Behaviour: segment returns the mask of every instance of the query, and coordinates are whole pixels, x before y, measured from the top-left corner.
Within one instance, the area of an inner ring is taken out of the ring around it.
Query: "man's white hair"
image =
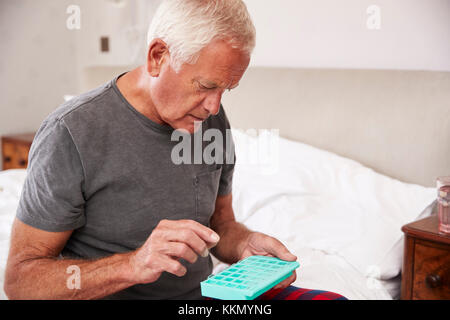
[[[251,54],[255,46],[256,31],[246,7],[242,0],[164,0],[158,8],[153,18],[148,31],[147,41],[148,45],[156,38],[163,40],[168,46],[171,57],[172,66],[178,71],[182,64],[187,63],[193,64],[197,61],[200,51],[215,39],[227,40],[234,48],[238,48],[246,53]]]

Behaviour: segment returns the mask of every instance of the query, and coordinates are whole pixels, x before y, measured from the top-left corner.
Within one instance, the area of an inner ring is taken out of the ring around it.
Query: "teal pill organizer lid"
[[[217,299],[228,300],[252,300],[259,296],[290,276],[293,271],[300,266],[297,261],[291,262],[272,257],[262,256],[250,256],[232,265],[216,275],[212,275],[206,280],[201,283],[201,291],[203,296]]]

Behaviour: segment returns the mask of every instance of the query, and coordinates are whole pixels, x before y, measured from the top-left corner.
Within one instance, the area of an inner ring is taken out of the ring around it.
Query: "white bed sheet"
[[[233,134],[236,146],[237,161],[233,186],[233,205],[237,220],[246,224],[249,228],[275,236],[288,246],[291,251],[299,257],[300,267],[297,272],[298,278],[294,285],[301,287],[338,292],[350,299],[392,299],[399,290],[398,275],[401,267],[402,251],[402,234],[400,230],[402,225],[416,219],[423,210],[435,197],[434,189],[408,184],[380,175],[356,162],[304,144],[281,139],[273,151],[278,155],[278,170],[269,174],[256,165],[245,165],[240,156],[250,150],[257,150],[255,146],[265,135],[255,138],[234,129]],[[20,196],[21,189],[26,176],[26,170],[8,170],[0,172],[0,299],[6,299],[3,289],[4,273],[7,256],[11,226]],[[215,273],[227,265],[215,260]]]
[[[26,175],[26,170],[19,169],[17,170],[12,170],[0,171],[0,299],[3,300],[7,298],[3,290],[4,280],[4,274],[7,258],[9,247],[9,240],[12,223],[14,219],[22,188]]]

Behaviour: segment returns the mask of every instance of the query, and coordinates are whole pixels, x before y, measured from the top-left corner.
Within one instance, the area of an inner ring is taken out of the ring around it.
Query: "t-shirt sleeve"
[[[234,170],[236,160],[235,149],[234,141],[232,137],[231,128],[223,107],[221,107],[221,113],[222,111],[225,123],[225,131],[223,134],[225,138],[224,140],[225,142],[224,146],[225,150],[224,155],[224,163],[222,166],[222,171],[219,184],[218,195],[221,196],[229,195],[232,191],[232,186]]]
[[[27,175],[22,191],[16,216],[21,221],[26,224],[45,231],[58,232],[77,229],[85,224],[85,213],[84,208],[85,200],[83,195],[84,179],[84,172],[78,152],[69,131],[62,120],[53,119],[44,122],[34,138],[30,151]]]

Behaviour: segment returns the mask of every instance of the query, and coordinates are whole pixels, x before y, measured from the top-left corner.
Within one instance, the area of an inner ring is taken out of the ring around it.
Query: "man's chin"
[[[185,123],[174,126],[174,129],[186,132],[190,134],[192,134],[200,130],[201,130],[202,124],[204,122],[198,121],[194,121],[196,122],[188,121],[190,122],[185,122]]]

